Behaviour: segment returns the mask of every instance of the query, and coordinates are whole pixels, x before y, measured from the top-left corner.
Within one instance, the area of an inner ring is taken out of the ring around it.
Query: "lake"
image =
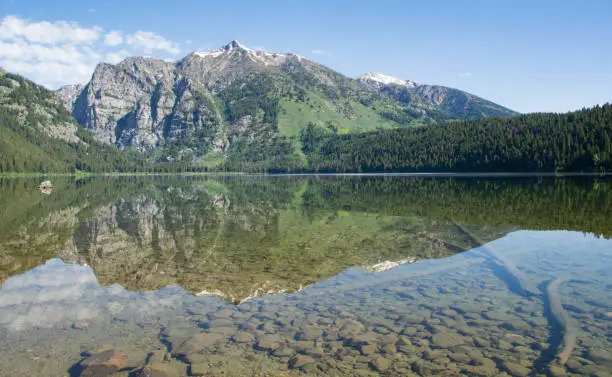
[[[612,178],[565,177],[255,176],[169,178],[53,179],[53,190],[40,190],[38,179],[0,179],[0,376],[291,376],[296,375],[357,376],[612,376],[612,185]]]

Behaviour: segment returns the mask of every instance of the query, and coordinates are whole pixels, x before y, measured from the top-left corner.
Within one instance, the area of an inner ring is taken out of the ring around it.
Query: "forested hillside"
[[[301,140],[310,168],[316,171],[404,171],[515,172],[589,172],[610,171],[612,167],[612,105],[608,104],[565,114],[553,114],[539,113],[507,118],[494,118],[452,122],[436,127],[422,127],[414,129],[394,129],[360,134],[340,135],[331,130],[311,124],[302,131]]]
[[[113,146],[104,145],[96,141],[91,133],[76,125],[72,117],[52,92],[27,80],[20,76],[0,71],[0,173],[40,172],[71,173],[77,171],[127,171],[136,169],[139,158],[131,153],[122,153]]]

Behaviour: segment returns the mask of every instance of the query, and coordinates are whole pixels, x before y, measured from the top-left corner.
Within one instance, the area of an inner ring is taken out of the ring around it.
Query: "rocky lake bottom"
[[[612,241],[608,241],[610,182],[559,180],[469,180],[401,178],[297,179],[256,178],[224,181],[85,183],[75,192],[39,194],[31,183],[2,182],[0,200],[13,214],[0,228],[0,282],[0,376],[378,376],[612,376]],[[21,205],[16,197],[26,196]]]

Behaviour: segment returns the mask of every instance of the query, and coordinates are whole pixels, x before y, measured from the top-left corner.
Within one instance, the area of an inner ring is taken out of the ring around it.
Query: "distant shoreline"
[[[259,176],[282,177],[297,176],[342,177],[360,176],[363,177],[448,177],[471,178],[486,177],[497,178],[544,177],[607,177],[612,176],[612,172],[597,173],[593,172],[405,172],[339,173],[326,172],[320,173],[313,172],[295,173],[260,173],[238,172],[179,172],[159,173],[136,172],[134,173],[80,173],[76,174],[64,173],[0,173],[0,178],[29,178],[62,177],[91,178],[100,177],[139,177],[172,176]]]
[[[587,177],[608,176],[612,176],[612,172],[600,173],[571,172],[565,173],[543,172],[536,172],[530,173],[526,172],[522,173],[486,172],[463,172],[459,173],[439,172],[421,172],[415,173],[393,172],[386,172],[384,173],[278,173],[262,174],[260,175],[283,176],[297,176],[301,175],[308,176],[395,176],[434,177],[574,177],[583,176]]]

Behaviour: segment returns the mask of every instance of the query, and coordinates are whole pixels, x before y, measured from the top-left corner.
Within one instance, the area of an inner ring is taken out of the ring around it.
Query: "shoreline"
[[[607,177],[612,176],[612,172],[597,173],[593,172],[389,172],[353,173],[349,172],[345,173],[321,172],[285,173],[260,173],[238,172],[184,172],[152,173],[144,172],[122,173],[118,172],[112,173],[39,173],[33,172],[31,173],[0,173],[0,178],[34,178],[57,177],[91,178],[102,177],[145,177],[168,176],[254,176],[286,177],[297,176],[332,177],[349,177],[353,176],[372,177],[447,177],[470,178],[488,177],[495,178],[548,177]]]

